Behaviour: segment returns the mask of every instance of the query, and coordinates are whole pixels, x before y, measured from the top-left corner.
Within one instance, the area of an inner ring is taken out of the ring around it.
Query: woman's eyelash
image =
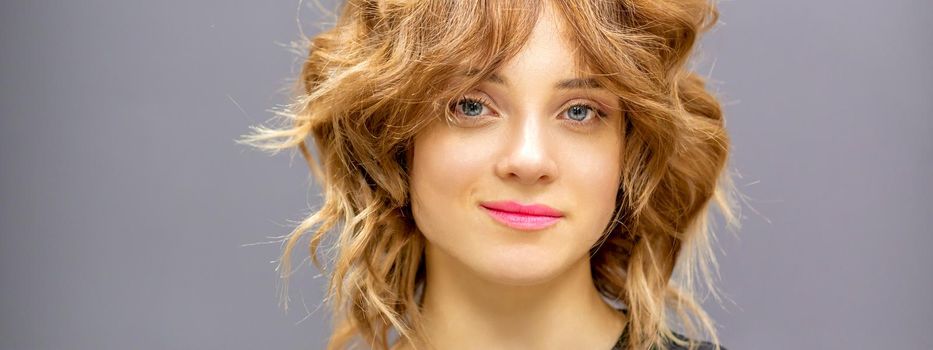
[[[579,102],[572,105],[568,107],[565,111],[569,110],[571,108],[579,106],[582,107],[589,109],[596,113],[598,117],[603,117],[603,118],[607,116],[607,113],[606,113],[601,109],[588,103],[583,102]]]
[[[485,108],[490,109],[489,105],[490,101],[482,97],[463,97],[452,104],[451,109],[455,109],[459,107],[465,103],[475,103],[479,104]]]

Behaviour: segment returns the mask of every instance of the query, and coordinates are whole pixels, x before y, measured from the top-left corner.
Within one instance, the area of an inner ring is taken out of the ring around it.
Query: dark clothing
[[[617,342],[611,350],[626,350],[625,345],[627,344],[628,330],[628,322],[625,327]],[[701,341],[696,349],[699,350],[716,350],[716,345],[710,342],[705,341]],[[689,348],[677,344],[672,341],[668,340],[666,344],[669,350],[686,350]],[[690,340],[685,336],[677,332],[673,332],[676,337],[685,341]],[[724,347],[720,346],[719,350],[728,350]],[[627,315],[627,310],[625,309],[620,310]]]

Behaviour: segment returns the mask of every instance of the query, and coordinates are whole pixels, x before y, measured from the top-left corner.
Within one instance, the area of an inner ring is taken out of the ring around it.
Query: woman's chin
[[[512,254],[488,254],[483,261],[476,261],[483,278],[498,284],[517,286],[526,286],[546,283],[564,272],[569,265],[555,254],[539,254],[535,253],[529,254],[522,254],[513,252]]]

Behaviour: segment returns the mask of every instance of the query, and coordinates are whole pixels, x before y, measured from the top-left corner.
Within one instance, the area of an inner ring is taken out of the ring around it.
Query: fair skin
[[[611,218],[620,181],[619,171],[622,148],[621,114],[618,98],[604,89],[567,82],[578,77],[570,43],[561,34],[563,25],[552,8],[545,8],[523,50],[466,96],[469,100],[453,105],[454,123],[436,122],[415,137],[410,171],[412,210],[416,224],[426,238],[426,285],[423,304],[427,336],[433,349],[611,349],[628,320],[603,300],[593,284],[588,250],[597,243]],[[510,200],[524,204],[544,204],[564,213],[554,226],[532,231],[515,229],[493,219],[480,202]]]

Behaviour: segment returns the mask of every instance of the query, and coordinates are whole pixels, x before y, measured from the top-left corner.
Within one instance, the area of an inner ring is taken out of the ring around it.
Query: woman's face
[[[412,210],[416,224],[428,241],[428,251],[437,263],[450,264],[457,269],[465,269],[488,280],[513,285],[528,285],[547,281],[584,259],[611,220],[620,179],[621,115],[618,98],[605,90],[588,86],[586,79],[576,80],[572,47],[559,35],[560,23],[550,10],[544,10],[523,50],[497,72],[452,106],[455,122],[449,125],[440,119],[415,137],[410,171]],[[547,215],[511,214],[522,209],[508,208],[510,204],[547,206],[555,211]]]

